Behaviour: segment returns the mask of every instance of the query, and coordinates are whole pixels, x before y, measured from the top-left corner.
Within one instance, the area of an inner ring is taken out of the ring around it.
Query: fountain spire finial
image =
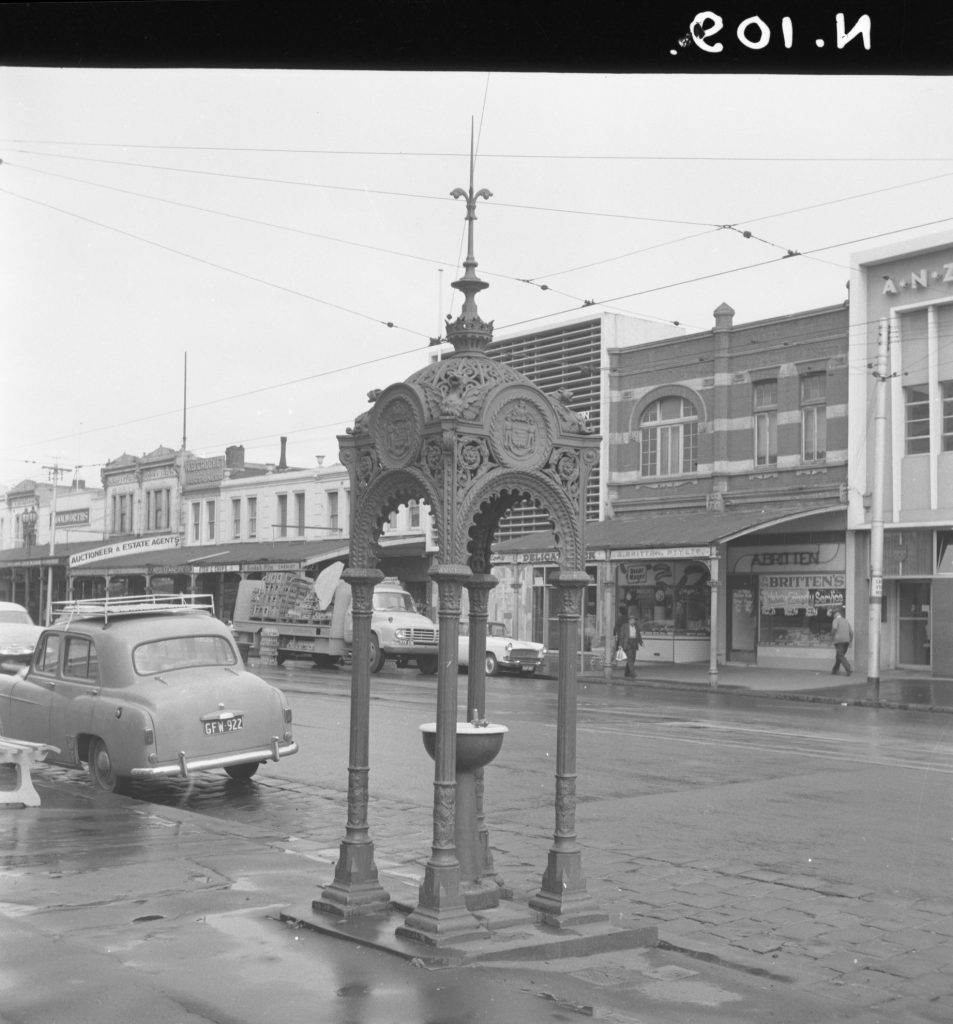
[[[476,206],[478,198],[489,199],[493,194],[487,189],[474,190],[475,155],[473,119],[471,118],[470,171],[469,189],[456,188],[449,194],[454,198],[466,199],[466,215],[468,239],[467,255],[463,263],[464,273],[462,278],[452,283],[452,287],[463,293],[464,301],[460,316],[447,326],[447,337],[457,352],[484,352],[492,337],[493,322],[486,323],[479,317],[475,297],[478,292],[488,287],[488,283],[478,278],[475,272],[478,265],[474,255],[474,233],[473,224],[476,219]]]

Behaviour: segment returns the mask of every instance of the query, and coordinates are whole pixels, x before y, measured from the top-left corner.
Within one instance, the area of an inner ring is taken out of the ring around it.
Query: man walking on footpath
[[[634,667],[638,649],[643,643],[638,623],[633,610],[627,614],[625,606],[621,606],[615,629],[615,639],[617,647],[622,649],[626,655],[625,677],[634,678],[635,674]]]
[[[848,677],[852,674],[852,667],[846,656],[848,648],[853,638],[853,630],[848,620],[844,617],[842,609],[838,608],[834,613],[831,630],[833,643],[835,648],[835,661],[831,674],[838,674],[839,669],[842,664]]]

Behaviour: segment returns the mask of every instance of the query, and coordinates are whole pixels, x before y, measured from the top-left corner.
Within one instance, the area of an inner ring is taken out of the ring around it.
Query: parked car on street
[[[0,733],[10,738],[48,744],[60,750],[48,756],[48,761],[76,768],[86,763],[92,783],[101,790],[120,791],[132,780],[187,776],[205,769],[223,768],[233,779],[250,779],[261,763],[294,754],[299,747],[292,737],[292,713],[284,693],[245,669],[229,628],[212,614],[211,597],[152,595],[69,602],[58,606],[54,625],[42,631],[31,663],[14,675],[0,674]]]
[[[504,624],[500,622],[487,622],[486,659],[485,671],[487,676],[495,675],[499,669],[513,670],[522,673],[532,674],[544,661],[546,649],[543,644],[530,641],[514,640],[508,636]],[[461,622],[459,637],[458,662],[461,667],[466,668],[469,662],[469,622]]]
[[[19,666],[28,664],[32,656],[39,637],[42,632],[42,627],[35,625],[26,608],[18,604],[7,602],[0,602],[0,670],[15,671]]]

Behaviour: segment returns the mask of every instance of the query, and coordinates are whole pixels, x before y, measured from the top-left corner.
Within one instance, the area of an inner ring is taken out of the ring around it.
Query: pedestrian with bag
[[[853,639],[853,631],[851,625],[844,615],[842,608],[837,608],[834,613],[831,630],[833,644],[835,649],[835,661],[831,673],[837,675],[840,668],[842,664],[848,677],[852,674],[852,667],[846,656],[848,648]]]
[[[639,626],[634,611],[627,612],[625,606],[621,606],[615,628],[614,635],[616,646],[616,660],[620,661],[619,652],[624,652],[625,660],[625,678],[635,678],[634,666],[638,649],[643,643]]]

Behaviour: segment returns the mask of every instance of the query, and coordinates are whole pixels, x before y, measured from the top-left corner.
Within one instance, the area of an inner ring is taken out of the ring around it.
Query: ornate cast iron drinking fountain
[[[379,879],[368,822],[370,639],[373,586],[379,581],[377,541],[390,512],[413,498],[426,503],[431,511],[440,553],[431,575],[438,588],[439,647],[436,713],[432,739],[434,766],[433,842],[416,906],[396,933],[435,946],[488,933],[472,910],[499,896],[482,815],[482,768],[475,768],[475,797],[479,852],[465,851],[469,866],[463,878],[456,844],[457,702],[457,651],[463,587],[469,595],[470,642],[467,722],[485,717],[485,654],[488,594],[498,581],[489,572],[492,541],[501,518],[527,498],[548,511],[560,558],[554,585],[558,591],[559,657],[554,837],[540,888],[529,904],[540,921],[558,927],[606,918],[587,893],[575,828],[576,790],[576,699],[581,597],[587,582],[583,533],[586,484],[599,456],[599,438],[560,400],[548,396],[522,374],[487,355],[494,325],[479,318],[475,296],[488,285],[477,277],[472,234],[478,200],[492,196],[486,189],[474,190],[472,147],[469,190],[455,189],[451,195],[467,200],[468,248],[463,277],[452,285],[464,295],[461,314],[446,327],[454,353],[369,396],[373,404],[339,440],[341,460],[349,470],[352,496],[349,567],[342,576],[353,589],[353,649],[347,826],[333,880],[313,903],[314,911],[347,919],[382,912],[391,902]]]

